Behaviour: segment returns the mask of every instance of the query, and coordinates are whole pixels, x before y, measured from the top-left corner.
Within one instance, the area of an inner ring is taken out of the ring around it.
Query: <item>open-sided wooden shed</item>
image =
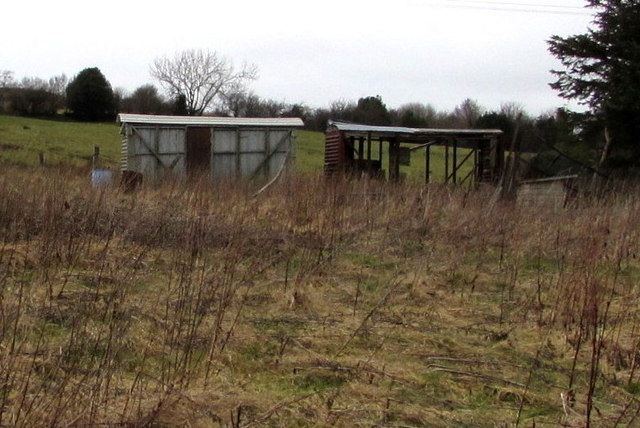
[[[500,179],[504,166],[504,144],[502,140],[502,131],[495,129],[432,129],[366,125],[334,121],[329,121],[325,136],[325,171],[326,175],[343,174],[364,174],[374,177],[385,177],[395,181],[401,177],[400,166],[408,164],[412,153],[417,150],[425,150],[425,182],[430,182],[431,158],[431,146],[438,145],[444,147],[444,182],[463,183],[496,182]],[[388,156],[388,174],[383,168],[384,156]],[[462,166],[472,163],[472,168],[464,168],[467,172],[461,177]],[[468,149],[462,153],[457,149]]]
[[[304,125],[300,118],[240,118],[218,117],[168,116],[129,114],[118,114],[118,121],[121,125],[122,145],[121,170],[132,171],[152,179],[163,173],[174,173],[179,176],[188,176],[196,174],[207,174],[214,178],[258,178],[269,179],[288,168],[293,158],[295,129]]]

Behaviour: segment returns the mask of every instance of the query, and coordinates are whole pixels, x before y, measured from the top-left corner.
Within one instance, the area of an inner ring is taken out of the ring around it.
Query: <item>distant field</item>
[[[95,124],[35,119],[0,115],[0,163],[11,164],[19,166],[34,166],[39,164],[39,153],[43,152],[46,164],[79,167],[85,167],[89,165],[94,146],[100,146],[102,157],[109,167],[116,167],[119,157],[120,145],[119,128],[114,124]]]
[[[99,124],[44,120],[0,115],[0,164],[8,164],[18,166],[35,166],[39,164],[39,154],[43,153],[46,164],[53,166],[66,166],[83,169],[89,167],[94,145],[99,146],[103,160],[108,168],[117,168],[120,154],[120,141],[119,128],[116,124],[100,123]],[[307,173],[322,173],[324,158],[324,133],[298,130],[296,141],[296,171]],[[410,179],[423,180],[425,167],[425,150],[418,150],[412,154],[411,166],[401,166],[401,171]],[[431,152],[431,167],[432,181],[438,182],[443,180],[444,170],[444,153],[441,147],[434,147]],[[385,152],[383,168],[388,171],[388,157]],[[461,176],[465,176],[471,166],[461,168]],[[460,160],[466,154],[466,150],[460,150]],[[377,145],[374,145],[374,155],[377,156]]]

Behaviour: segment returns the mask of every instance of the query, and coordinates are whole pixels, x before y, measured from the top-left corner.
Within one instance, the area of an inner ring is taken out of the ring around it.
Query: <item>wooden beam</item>
[[[436,145],[437,143],[437,141],[432,141],[427,143],[426,143],[411,147],[409,147],[409,151],[413,151],[418,150],[423,148],[428,147],[432,145]]]

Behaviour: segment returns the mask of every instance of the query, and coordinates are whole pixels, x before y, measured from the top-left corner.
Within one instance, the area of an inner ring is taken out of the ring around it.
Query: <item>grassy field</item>
[[[78,168],[89,168],[94,146],[100,146],[102,156],[108,166],[115,168],[119,160],[120,152],[120,143],[119,128],[114,124],[92,124],[73,122],[55,121],[0,115],[0,163],[23,166],[34,166],[39,165],[39,154],[43,152],[45,163],[54,166]]]
[[[94,124],[34,119],[0,115],[0,164],[24,166],[35,166],[40,164],[40,152],[44,155],[45,162],[48,166],[89,170],[94,146],[99,146],[105,166],[114,169],[118,168],[121,139],[118,126],[114,124]],[[306,173],[319,173],[323,172],[324,156],[324,137],[322,133],[300,130],[296,134],[296,171]],[[411,180],[424,180],[425,160],[425,150],[419,150],[413,154],[411,166],[402,166],[401,171]],[[434,182],[443,181],[444,171],[444,155],[441,148],[435,146],[432,150],[432,176]],[[466,164],[459,175],[463,176],[469,171],[470,167]],[[388,169],[388,158],[385,154],[383,168]],[[467,150],[461,149],[462,157]],[[377,155],[377,145],[374,151]]]
[[[474,191],[436,185],[325,181],[319,174],[303,174],[256,197],[230,185],[163,183],[127,195],[114,188],[92,189],[76,171],[5,166],[0,174],[0,426],[180,426],[203,427],[381,426],[474,427],[519,426],[637,426],[640,409],[640,354],[640,302],[638,249],[640,242],[640,194],[637,190],[614,192],[605,200],[582,199],[565,208],[541,204],[523,206],[497,201],[493,189]]]

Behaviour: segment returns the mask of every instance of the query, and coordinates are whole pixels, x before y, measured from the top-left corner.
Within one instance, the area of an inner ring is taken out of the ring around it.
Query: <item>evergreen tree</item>
[[[115,98],[111,86],[99,69],[94,67],[82,70],[69,84],[66,91],[68,108],[72,111],[72,116],[83,121],[94,121],[111,120],[115,115]]]
[[[386,106],[383,102],[380,96],[370,96],[359,99],[353,113],[354,120],[359,123],[371,125],[389,125],[390,120],[390,116]]]
[[[599,126],[605,139],[598,165],[619,166],[640,166],[640,0],[588,0],[588,7],[593,8],[596,12],[592,27],[586,33],[567,37],[553,36],[549,42],[549,49],[561,62],[565,69],[552,71],[558,78],[551,86],[558,91],[562,97],[577,100],[588,108],[587,112],[581,115],[581,128],[588,129]]]

